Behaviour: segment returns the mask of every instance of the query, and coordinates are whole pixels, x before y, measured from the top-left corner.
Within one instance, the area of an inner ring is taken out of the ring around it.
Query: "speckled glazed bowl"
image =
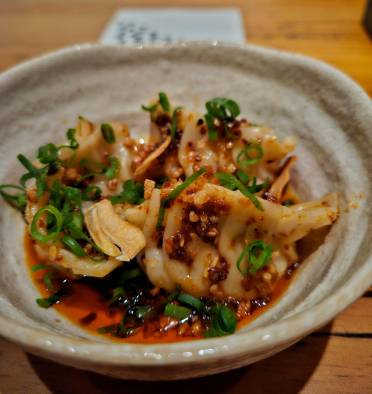
[[[358,297],[372,283],[372,231],[371,210],[372,156],[372,104],[366,94],[346,76],[323,63],[300,56],[251,46],[231,46],[215,44],[186,44],[174,46],[143,48],[132,48],[90,45],[77,46],[50,54],[13,68],[0,76],[0,183],[16,181],[21,170],[15,158],[17,153],[32,154],[41,143],[62,140],[67,127],[74,125],[77,115],[83,115],[95,122],[117,119],[126,120],[132,129],[139,133],[146,129],[147,115],[141,112],[140,106],[162,90],[168,92],[173,102],[201,110],[206,99],[218,96],[232,97],[241,105],[242,113],[253,121],[266,123],[274,127],[280,135],[294,135],[298,137],[299,162],[295,175],[297,186],[304,198],[314,198],[331,191],[339,191],[341,198],[341,216],[321,245],[302,266],[284,297],[268,311],[250,325],[231,336],[173,344],[137,345],[111,342],[99,336],[92,336],[66,321],[52,309],[40,309],[35,302],[37,294],[25,267],[22,241],[24,224],[19,214],[1,202],[0,223],[0,334],[36,354],[69,365],[117,377],[153,380],[186,378],[216,373],[252,363],[282,350],[329,321]]]

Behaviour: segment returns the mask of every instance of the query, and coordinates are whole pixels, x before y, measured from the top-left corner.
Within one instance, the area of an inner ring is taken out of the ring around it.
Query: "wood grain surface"
[[[228,1],[216,0],[139,1],[95,0],[0,0],[0,71],[39,54],[79,42],[91,42],[96,40],[113,13],[118,7],[163,6],[237,6],[242,11],[248,42],[303,53],[323,60],[341,69],[359,83],[372,96],[372,43],[361,24],[365,0],[245,0]],[[248,367],[215,376],[179,382],[148,383],[117,380],[63,366],[25,353],[19,347],[0,338],[0,393],[35,393],[142,393],[237,393],[372,393],[372,289],[340,315],[331,323],[290,348],[277,355]]]

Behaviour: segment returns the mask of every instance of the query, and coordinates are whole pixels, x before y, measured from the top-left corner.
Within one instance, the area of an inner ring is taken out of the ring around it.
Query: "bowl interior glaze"
[[[18,152],[31,156],[41,143],[63,140],[65,131],[75,124],[78,114],[96,122],[111,120],[124,120],[137,135],[145,134],[148,128],[148,116],[139,109],[160,91],[167,91],[173,103],[201,111],[206,100],[216,96],[232,97],[240,104],[242,114],[251,121],[271,125],[280,136],[296,136],[298,140],[297,152],[299,160],[295,173],[295,183],[304,199],[316,198],[335,190],[340,193],[341,215],[326,237],[324,243],[306,260],[287,292],[269,311],[232,336],[177,344],[147,345],[119,344],[91,335],[63,319],[53,309],[43,310],[36,305],[37,292],[30,279],[25,264],[22,244],[24,224],[19,214],[1,202],[0,223],[0,245],[2,252],[0,268],[0,334],[19,343],[30,351],[57,361],[122,378],[151,379],[175,379],[215,373],[247,364],[276,353],[327,322],[359,296],[372,283],[371,242],[371,209],[367,203],[371,195],[372,153],[372,107],[370,99],[356,84],[338,71],[320,62],[303,57],[251,46],[194,43],[172,46],[144,48],[86,45],[65,49],[18,66],[0,76],[0,161],[0,183],[16,182],[22,171],[16,159]]]

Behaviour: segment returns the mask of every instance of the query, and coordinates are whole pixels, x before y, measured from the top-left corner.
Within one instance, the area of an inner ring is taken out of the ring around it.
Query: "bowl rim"
[[[4,317],[0,313],[0,335],[38,353],[66,357],[76,362],[80,360],[110,365],[141,366],[161,366],[175,364],[188,364],[196,361],[200,363],[220,360],[224,357],[231,358],[252,354],[259,354],[279,346],[285,347],[290,345],[325,324],[359,297],[372,284],[372,255],[370,254],[363,265],[343,284],[326,299],[311,307],[281,320],[255,328],[247,332],[238,332],[230,336],[174,343],[146,344],[95,342],[88,339],[71,337],[48,332],[42,328],[38,329],[29,327]],[[166,44],[132,47],[102,44],[78,44],[42,55],[17,65],[0,74],[0,90],[2,84],[16,79],[24,73],[43,65],[52,65],[63,59],[67,55],[72,55],[78,52],[91,53],[108,48],[116,48],[121,51],[127,51],[128,55],[141,51],[159,51],[182,47],[192,50],[193,47],[209,49],[214,46],[220,49],[232,48],[238,51],[253,52],[261,56],[280,57],[282,61],[308,69],[316,69],[354,98],[364,110],[372,116],[372,104],[370,98],[359,85],[341,71],[321,61],[302,55],[279,50],[266,48],[250,44],[231,44],[215,42],[194,42],[190,43]]]

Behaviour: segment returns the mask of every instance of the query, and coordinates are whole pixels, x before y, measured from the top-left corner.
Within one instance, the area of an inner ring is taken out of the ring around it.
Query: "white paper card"
[[[241,43],[245,43],[245,35],[241,15],[239,10],[234,8],[214,8],[202,9],[196,8],[136,9],[128,9],[120,9],[113,17],[105,29],[100,38],[101,43],[135,45],[144,45],[160,43],[169,43],[183,41],[198,41],[196,40],[219,41]]]

